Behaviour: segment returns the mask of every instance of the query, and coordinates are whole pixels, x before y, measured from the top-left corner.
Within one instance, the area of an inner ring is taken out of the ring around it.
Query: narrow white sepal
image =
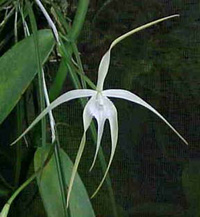
[[[103,177],[99,185],[91,197],[92,198],[97,194],[101,187],[104,182],[105,179],[110,168],[111,164],[112,163],[116,148],[118,139],[118,122],[117,111],[113,103],[109,100],[110,102],[110,109],[108,117],[109,122],[110,126],[111,136],[111,141],[112,145],[111,148],[111,153],[108,165],[105,172]]]
[[[102,93],[108,97],[120,98],[136,103],[141,105],[152,111],[154,113],[164,121],[179,137],[184,143],[188,145],[188,143],[178,132],[165,118],[150,105],[147,103],[142,99],[136,95],[130,92],[130,91],[119,89],[112,89],[108,90],[102,91],[104,92]]]
[[[99,91],[102,91],[103,89],[104,81],[108,72],[109,67],[110,63],[110,57],[111,49],[120,42],[129,36],[134,34],[135,33],[145,29],[159,23],[164,21],[175,17],[179,17],[180,16],[179,14],[175,14],[175,15],[168,16],[154,21],[148,23],[134,29],[122,35],[114,40],[111,44],[108,50],[104,55],[101,60],[100,63],[98,71],[98,75],[97,88],[95,88]]]
[[[135,33],[145,29],[152,26],[164,21],[172,18],[178,17],[181,15],[177,14],[173,14],[175,15],[172,15],[158,19],[154,21],[148,23],[138,27],[122,35],[113,41],[110,47],[111,50],[116,44],[117,44],[124,39]]]
[[[103,89],[104,81],[106,77],[109,67],[110,63],[110,55],[111,49],[109,49],[104,55],[101,60],[98,71],[98,76],[97,85],[96,89],[99,91],[102,91]]]
[[[95,164],[98,153],[100,146],[101,142],[104,129],[105,122],[105,118],[100,119],[102,120],[97,120],[98,127],[97,138],[97,144],[94,158],[91,166],[89,170],[90,171],[92,170]]]
[[[73,90],[69,91],[66,93],[62,95],[52,102],[49,106],[44,109],[41,113],[31,124],[14,142],[11,145],[15,144],[17,142],[26,134],[48,113],[59,105],[65,102],[67,102],[74,99],[85,97],[89,97],[93,96],[96,92],[96,91],[88,89],[76,89],[78,90]]]
[[[97,143],[95,155],[91,166],[90,168],[90,172],[91,171],[95,163],[99,148],[100,148],[100,145],[103,133],[104,127],[105,122],[107,117],[106,113],[106,109],[107,110],[105,106],[106,106],[104,101],[105,101],[103,96],[99,93],[98,93],[92,97],[88,102],[84,110],[85,112],[93,117],[97,120],[98,131],[97,132]]]
[[[55,119],[54,119],[52,111],[50,109],[49,114],[50,123],[51,133],[52,143],[54,143],[56,137],[55,136]],[[44,74],[44,70],[42,70],[42,76],[43,86],[45,99],[47,107],[50,105],[50,102],[47,89],[45,78]]]
[[[74,181],[76,174],[80,161],[85,145],[86,141],[86,134],[87,130],[89,127],[92,120],[92,115],[88,113],[86,109],[87,105],[86,106],[83,113],[83,119],[84,131],[79,148],[75,161],[72,171],[72,173],[69,184],[67,196],[67,207],[68,209],[70,197]]]

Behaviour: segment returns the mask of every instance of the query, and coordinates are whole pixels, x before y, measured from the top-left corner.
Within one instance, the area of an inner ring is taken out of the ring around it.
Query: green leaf
[[[37,177],[38,184],[40,192],[48,217],[53,217],[57,216],[62,217],[66,217],[62,202],[62,197],[60,188],[59,183],[59,179],[57,171],[55,158],[53,155],[52,158],[42,171],[42,174]],[[71,194],[69,207],[70,211],[71,217],[94,217],[95,215],[87,193],[85,188],[79,176],[76,174],[73,190]],[[60,159],[63,171],[63,177],[65,184],[66,194],[69,183],[72,171],[73,165],[67,154],[60,148],[59,154],[60,152]],[[35,155],[34,161],[35,171],[40,168],[45,158],[48,154],[50,150],[50,147],[45,147],[41,148],[38,148]]]
[[[18,43],[3,55],[0,59],[0,106],[0,124],[4,120],[18,102],[21,96],[29,85],[37,72],[37,64],[33,36],[31,36],[23,40]],[[38,36],[39,42],[41,59],[43,63],[46,61],[49,55],[53,48],[54,44],[54,38],[50,30],[42,30],[38,32]]]

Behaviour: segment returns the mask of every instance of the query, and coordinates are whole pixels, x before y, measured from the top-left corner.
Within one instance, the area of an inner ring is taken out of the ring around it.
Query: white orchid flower
[[[96,150],[93,162],[90,170],[93,168],[98,152],[100,146],[101,140],[103,133],[105,121],[108,119],[110,125],[111,137],[111,145],[112,143],[111,153],[107,168],[101,182],[92,197],[97,193],[103,183],[105,179],[113,159],[118,139],[118,124],[117,111],[113,103],[109,98],[118,98],[127,100],[138,104],[145,107],[151,111],[163,120],[180,138],[184,143],[188,144],[187,142],[176,130],[167,120],[150,105],[138,96],[126,90],[119,89],[115,89],[103,90],[104,81],[107,74],[110,62],[110,57],[111,49],[119,42],[130,35],[153,25],[165,20],[175,17],[180,15],[173,15],[149,23],[135,29],[121,36],[113,41],[109,49],[102,58],[99,66],[98,73],[98,78],[96,90],[86,89],[82,89],[72,90],[63,94],[50,104],[32,123],[19,138],[12,143],[13,144],[17,142],[20,139],[37,123],[48,113],[53,109],[59,105],[65,102],[75,99],[85,97],[91,97],[85,107],[83,113],[83,121],[84,131],[83,135],[74,165],[70,182],[68,190],[67,201],[67,206],[68,206],[70,194],[72,189],[73,184],[77,169],[85,146],[86,138],[86,132],[89,127],[93,117],[97,120],[98,127],[97,142]]]

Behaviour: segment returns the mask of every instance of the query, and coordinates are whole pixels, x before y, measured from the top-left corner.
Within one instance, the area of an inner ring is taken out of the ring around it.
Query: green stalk
[[[38,173],[37,171],[35,174],[34,174],[21,185],[13,194],[7,202],[7,204],[11,205],[12,203],[22,190],[26,187],[37,177]]]
[[[59,95],[62,89],[63,85],[63,80],[64,82],[66,78],[68,73],[68,69],[65,63],[65,59],[64,61],[63,57],[60,63],[59,68],[57,72],[56,76],[50,89],[49,94],[50,101],[52,101],[56,99]]]
[[[67,38],[69,38],[71,42],[72,42],[76,41],[80,33],[84,23],[88,8],[89,2],[89,0],[79,0],[76,13],[74,20],[74,21],[70,30]],[[67,75],[67,66],[65,69],[61,70],[59,70],[57,74],[50,90],[50,99],[55,99],[61,91]],[[67,28],[67,23],[64,24],[65,29],[69,30],[68,29],[70,28]],[[70,61],[72,53],[71,55],[70,53],[68,58]],[[68,49],[70,49],[71,45],[69,43]],[[61,22],[65,22],[62,18]],[[56,11],[54,7],[54,9],[57,14],[57,9]],[[62,67],[64,64],[61,66]]]
[[[59,183],[60,189],[62,193],[62,199],[63,207],[65,211],[65,215],[66,217],[68,216],[65,208],[66,200],[65,188],[63,174],[59,153],[59,147],[58,143],[59,143],[57,136],[56,137],[57,142],[55,144],[54,150],[53,154],[55,158],[56,166],[58,174]],[[35,41],[37,51],[37,60],[39,60],[38,62],[39,78],[38,76],[39,81],[40,93],[42,93],[40,100],[42,100],[41,109],[43,110],[45,107],[43,87],[42,69],[41,60],[40,61],[38,42],[37,38],[35,37],[36,38]],[[30,14],[32,17],[33,22],[32,23],[32,27],[35,31],[37,34],[37,28],[34,15],[32,9],[29,2]],[[43,146],[46,145],[46,121],[45,124],[45,129],[43,124],[42,133],[44,132],[44,134],[42,134],[42,142]]]
[[[15,187],[17,187],[19,183],[20,177],[21,167],[22,151],[22,142],[21,140],[17,143],[16,150],[16,157],[15,174]],[[20,135],[22,132],[22,102],[21,99],[17,105],[17,115],[16,113],[17,117],[17,135]]]
[[[11,204],[12,204],[15,199],[23,189],[27,186],[36,178],[37,174],[36,173],[34,174],[25,182],[17,189],[7,202],[2,209],[1,213],[0,214],[1,217],[7,217],[10,209]]]
[[[26,0],[26,4],[28,9],[28,13],[30,18],[30,21],[33,33],[34,41],[35,45],[36,57],[37,61],[38,79],[39,92],[40,104],[40,108],[41,112],[45,109],[45,105],[43,89],[42,76],[42,65],[40,57],[39,46],[38,41],[37,30],[37,26],[35,18],[31,4],[28,0]],[[41,122],[42,136],[42,146],[45,146],[46,144],[46,120],[44,117]]]
[[[16,149],[16,157],[15,174],[14,184],[16,188],[17,187],[19,183],[21,168],[22,149],[22,143],[20,140],[17,144]],[[20,135],[22,132],[22,100],[20,100],[16,107],[17,125],[17,135]],[[17,27],[18,15],[18,2],[15,2],[15,14],[14,25],[14,29],[15,43],[19,42],[18,41],[18,31]]]
[[[118,217],[118,214],[116,202],[113,189],[112,186],[112,184],[111,179],[109,174],[108,172],[105,180],[107,187],[111,203],[112,207],[113,215],[113,217]],[[98,156],[102,170],[103,174],[104,174],[107,168],[106,160],[104,156],[104,154],[101,146],[99,149],[99,151]],[[93,141],[96,141],[97,136],[96,131],[96,129],[93,121],[90,126],[90,128],[92,135]]]
[[[50,151],[46,159],[45,160],[44,164],[29,178],[15,191],[6,203],[2,209],[0,213],[0,217],[7,217],[8,213],[9,213],[10,207],[11,206],[13,202],[16,198],[21,192],[25,188],[41,173],[43,169],[48,163],[51,158],[52,154],[51,155],[51,151]]]
[[[64,185],[65,187],[65,184],[62,166],[61,161],[59,147],[59,146],[56,142],[54,150],[54,154],[56,165],[57,170],[58,174],[59,183],[61,192],[63,193],[61,193],[62,199],[62,203],[63,209],[65,213],[65,216],[67,217],[67,216],[71,217],[70,216],[66,209],[66,191]]]
[[[69,36],[70,40],[74,42],[75,41],[76,41],[80,33],[83,26],[83,22],[84,23],[88,8],[89,4],[89,0],[79,0],[76,13],[71,30],[70,29]]]
[[[10,183],[6,181],[4,177],[0,174],[0,180],[2,184],[3,182],[3,186],[4,185],[11,190],[12,190],[15,188],[9,184]]]
[[[73,42],[72,45],[74,55],[75,53],[76,60],[82,75],[85,75],[84,70],[82,64],[82,63],[78,49],[76,43]],[[85,88],[87,87],[86,84],[85,80],[82,78],[81,79],[82,87]]]

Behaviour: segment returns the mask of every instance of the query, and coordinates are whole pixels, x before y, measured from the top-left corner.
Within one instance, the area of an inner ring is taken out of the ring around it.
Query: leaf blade
[[[31,36],[18,43],[12,48],[3,55],[0,59],[0,74],[1,78],[0,83],[0,124],[4,120],[18,102],[21,96],[29,85],[37,72],[35,69],[37,68],[37,65],[34,47],[33,36]],[[47,30],[40,30],[38,34],[41,51],[40,55],[43,63],[46,61],[54,45],[54,39],[51,31]]]
[[[52,158],[43,170],[42,174],[37,177],[38,184],[40,192],[48,217],[53,217],[57,216],[61,217],[65,217],[61,199],[61,195],[59,192],[59,186],[58,177],[56,174],[56,167],[55,160],[56,159]],[[70,213],[72,217],[80,217],[84,216],[91,217],[95,217],[94,212],[85,188],[79,176],[76,175],[74,183],[74,189],[71,195],[70,204],[69,209],[70,207]],[[67,154],[61,149],[59,150],[60,154],[61,162],[63,170],[64,176],[65,187],[68,188],[73,165]],[[38,148],[36,152],[34,160],[34,165],[36,171],[39,168],[44,160],[44,157],[47,156],[51,146],[47,147]]]

